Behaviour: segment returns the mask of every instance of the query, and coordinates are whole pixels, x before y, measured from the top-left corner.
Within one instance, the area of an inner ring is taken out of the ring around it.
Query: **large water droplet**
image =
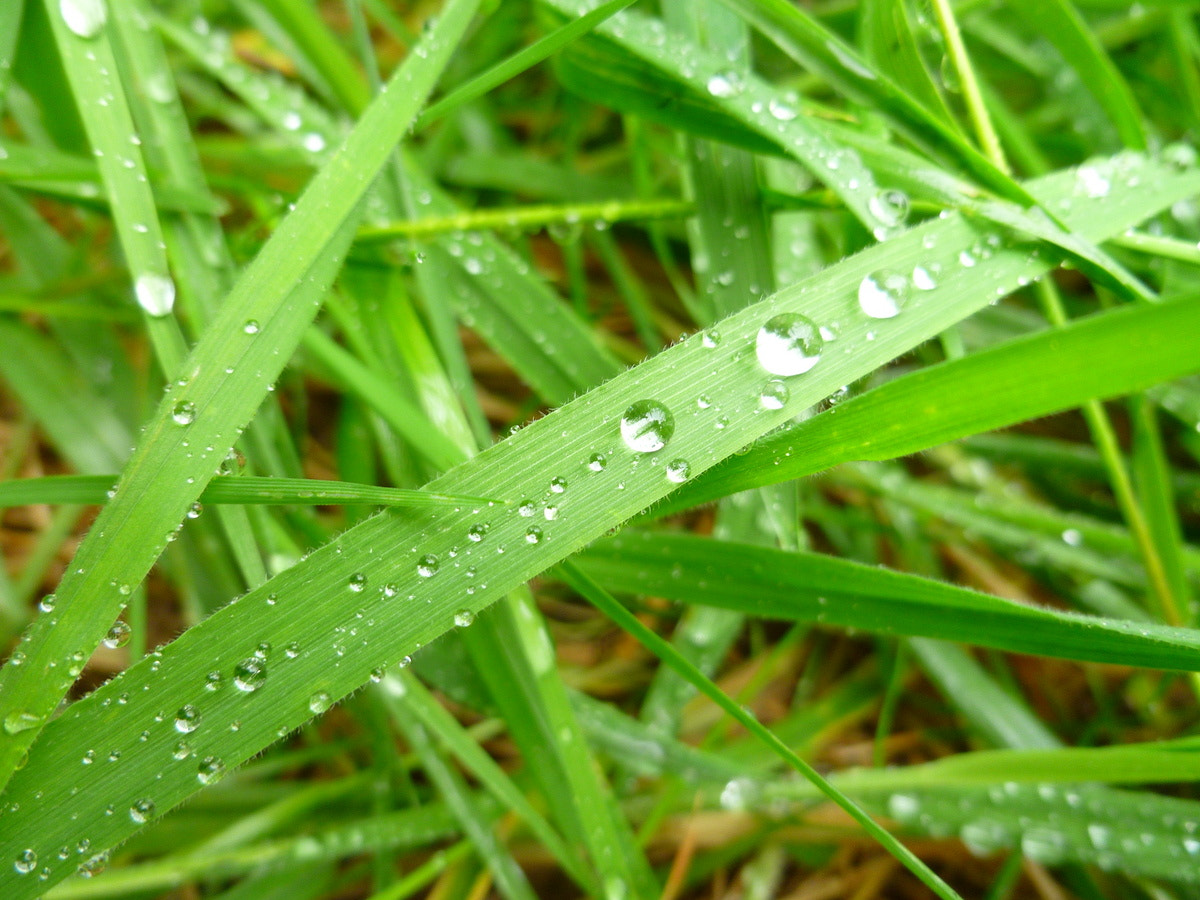
[[[360,593],[365,589],[367,582],[366,576],[362,573],[354,573],[348,580],[349,589],[353,592]]]
[[[136,278],[135,285],[135,295],[138,303],[147,314],[156,317],[166,316],[172,311],[176,291],[174,282],[169,276],[153,273],[143,273]]]
[[[195,421],[196,413],[196,407],[191,401],[181,401],[172,408],[171,416],[174,422],[179,425],[190,425]]]
[[[109,630],[102,642],[104,646],[110,649],[116,649],[125,645],[128,643],[132,632],[131,627],[124,621],[118,620]]]
[[[439,569],[440,565],[438,557],[433,554],[427,554],[418,559],[417,570],[418,575],[422,577],[432,577]]]
[[[106,24],[107,15],[104,0],[60,0],[59,8],[61,16],[68,29],[78,36],[87,39],[95,37]]]
[[[866,315],[873,318],[890,318],[896,316],[910,296],[911,283],[905,274],[883,270],[867,275],[860,283],[858,290],[858,301],[861,308]]]
[[[255,657],[245,659],[234,667],[234,685],[240,690],[248,693],[256,691],[263,686],[267,677],[267,669],[262,659]]]
[[[674,432],[675,425],[673,415],[663,404],[655,400],[641,400],[629,406],[622,418],[620,424],[621,436],[628,447],[636,452],[643,453],[652,453],[661,450],[670,440]]]
[[[801,314],[789,313],[775,316],[763,325],[756,338],[756,353],[759,362],[765,370],[774,375],[789,376],[803,374],[813,368],[819,360],[824,342],[814,322]]]
[[[902,225],[908,217],[910,206],[909,197],[901,190],[883,190],[872,196],[868,202],[868,208],[871,214],[884,226],[889,229],[896,228]]]

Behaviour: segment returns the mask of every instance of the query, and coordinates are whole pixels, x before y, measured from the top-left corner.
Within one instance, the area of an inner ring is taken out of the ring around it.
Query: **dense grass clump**
[[[841,0],[545,0],[394,5],[376,0],[16,0],[0,4],[0,547],[0,897],[453,898],[1189,898],[1200,889],[1200,633],[1194,627],[1200,571],[1200,93],[1196,2]]]

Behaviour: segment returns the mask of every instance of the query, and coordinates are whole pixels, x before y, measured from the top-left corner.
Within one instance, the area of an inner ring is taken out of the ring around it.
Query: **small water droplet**
[[[311,712],[318,715],[322,714],[328,710],[332,704],[332,698],[326,691],[318,691],[310,697],[308,706]]]
[[[195,706],[188,704],[180,708],[177,712],[174,721],[175,730],[180,733],[191,733],[197,729],[201,720],[201,713]]]
[[[250,319],[243,324],[243,332],[248,335],[254,335],[258,334],[260,330],[260,326],[258,320]]]
[[[701,339],[703,347],[713,349],[719,346],[721,342],[721,333],[715,329],[709,329],[704,332]]]
[[[175,298],[176,289],[173,281],[169,276],[153,273],[143,273],[136,278],[135,285],[135,297],[140,307],[149,315],[155,317],[167,316],[172,310]]]
[[[461,628],[469,627],[475,621],[475,613],[469,609],[464,608],[457,611],[454,615],[454,626]]]
[[[1175,142],[1164,147],[1161,153],[1163,161],[1174,168],[1181,171],[1195,167],[1198,161],[1198,154],[1196,148],[1189,144],[1181,142]]]
[[[758,332],[756,340],[756,353],[759,362],[765,370],[774,375],[789,376],[806,373],[818,363],[824,342],[815,324],[805,316],[794,312],[776,316],[767,321]]]
[[[89,39],[94,38],[106,24],[107,14],[104,0],[60,0],[59,9],[62,19],[71,32],[82,38]]]
[[[470,527],[467,533],[468,540],[475,543],[481,542],[489,530],[489,526],[485,523],[476,523]]]
[[[629,406],[622,417],[620,424],[621,436],[628,447],[636,452],[643,453],[652,453],[661,450],[670,440],[674,432],[675,425],[673,416],[664,405],[655,400],[641,400]]]
[[[38,860],[36,852],[33,849],[27,848],[18,853],[14,862],[14,870],[21,875],[28,874],[36,868]]]
[[[355,573],[349,577],[348,582],[349,589],[353,592],[360,593],[365,589],[367,582],[366,576],[362,573]]]
[[[868,202],[868,211],[887,229],[892,229],[901,226],[907,219],[910,208],[910,202],[907,194],[899,190],[882,190],[872,196]]]
[[[117,620],[109,630],[102,642],[104,646],[110,649],[116,649],[126,645],[129,641],[132,631],[131,627],[127,623],[122,620]]]
[[[531,499],[524,499],[518,507],[518,512],[521,517],[532,517],[536,511],[536,506]]]
[[[777,98],[772,98],[768,104],[768,111],[773,118],[780,121],[790,121],[796,118],[797,112],[794,108],[781,100]]]
[[[139,799],[130,807],[129,814],[132,821],[138,824],[144,824],[150,820],[153,816],[155,811],[155,805],[153,801],[149,799]]]
[[[417,569],[418,575],[426,578],[431,577],[438,572],[440,565],[438,557],[433,554],[425,554],[418,560]]]
[[[941,266],[935,262],[924,265],[918,265],[913,268],[911,279],[913,285],[921,291],[930,291],[936,289],[938,279],[941,273]]]
[[[190,401],[181,401],[173,407],[171,415],[174,422],[179,425],[184,426],[192,424],[195,420],[196,414],[196,409],[194,404]]]
[[[219,780],[224,774],[225,770],[225,766],[223,762],[220,758],[213,756],[206,756],[199,762],[197,772],[197,780],[204,785],[210,785]]]
[[[238,690],[248,693],[255,692],[263,686],[267,677],[267,670],[263,660],[257,657],[252,657],[243,660],[234,667],[234,685]]]
[[[542,529],[536,526],[532,526],[525,532],[525,539],[528,544],[536,544],[541,542],[543,538],[543,533]]]
[[[911,286],[908,277],[900,273],[885,270],[881,270],[864,277],[860,283],[857,294],[860,307],[867,316],[880,319],[895,317],[908,300]]]
[[[325,149],[326,145],[325,138],[320,134],[316,132],[311,132],[304,135],[302,139],[302,143],[305,149],[313,153],[318,153]]]
[[[668,463],[665,469],[666,478],[673,483],[683,483],[690,477],[690,464],[684,458],[677,458]]]
[[[744,84],[742,77],[739,73],[733,70],[726,70],[711,75],[706,84],[706,88],[711,95],[718,98],[727,98],[735,96],[743,90]]]
[[[760,403],[763,408],[774,410],[782,409],[786,404],[789,398],[789,391],[785,383],[779,380],[771,380],[764,385],[760,394]]]
[[[550,486],[551,493],[561,493],[565,492],[567,485],[567,480],[560,476],[551,479]]]
[[[590,471],[595,472],[603,471],[607,462],[605,456],[597,453],[592,455],[588,462],[588,467]]]
[[[44,596],[38,604],[39,610],[43,613],[49,613],[53,611],[55,607],[57,599],[55,594],[51,593]]]

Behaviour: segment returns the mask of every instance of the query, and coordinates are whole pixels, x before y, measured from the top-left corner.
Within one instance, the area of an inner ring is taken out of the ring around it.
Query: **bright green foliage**
[[[999,897],[1028,857],[1083,897],[1165,896],[1200,871],[1195,730],[1200,654],[1191,601],[1200,585],[1200,276],[1200,165],[1187,137],[1200,116],[1194,5],[1015,0],[1001,3],[553,0],[494,4],[448,0],[424,23],[377,0],[206,2],[204,19],[146,0],[29,0],[0,5],[0,229],[7,240],[0,285],[3,546],[22,547],[0,576],[0,897],[138,896],[185,886],[203,896],[402,898],[436,885],[440,896],[565,894],[637,900],[697,889],[725,866],[749,896],[771,896],[813,872],[835,842],[782,830],[830,799],[937,895],[953,900],[960,871],[935,875],[900,839],[950,836],[981,858]],[[692,812],[755,814],[758,831],[674,868],[658,847]],[[858,728],[875,730],[874,762],[889,760],[894,732],[926,762],[868,768],[821,757]],[[54,562],[87,506],[101,507],[57,576]],[[625,630],[646,649],[598,639]]]

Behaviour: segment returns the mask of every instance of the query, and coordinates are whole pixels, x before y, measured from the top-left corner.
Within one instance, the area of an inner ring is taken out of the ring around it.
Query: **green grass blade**
[[[1038,655],[1186,671],[1200,671],[1200,637],[1186,629],[1085,616],[1025,605],[936,581],[818,554],[784,551],[682,535],[635,534],[600,543],[581,556],[579,565],[614,591],[642,593],[730,609],[767,618],[826,623],[881,633],[940,638]],[[679,562],[684,573],[676,577],[671,567]]]
[[[998,250],[991,258],[964,269],[957,258],[979,238],[975,230],[954,213],[863,251],[718,323],[719,340],[695,335],[598,387],[429,483],[437,493],[496,496],[510,505],[392,510],[370,518],[180,636],[157,657],[142,661],[52,721],[7,790],[1,858],[34,848],[58,881],[74,866],[54,858],[58,848],[86,834],[97,848],[118,843],[140,827],[128,818],[104,813],[149,798],[164,812],[200,790],[194,765],[171,765],[177,711],[189,704],[202,711],[203,722],[191,739],[197,752],[235,767],[311,717],[309,698],[319,689],[336,701],[368,681],[372,670],[411,653],[472,615],[671,492],[679,476],[701,473],[832,393],[987,305],[1044,265],[1021,250]],[[1068,223],[1091,241],[1122,231],[1199,188],[1200,177],[1146,160],[1136,185],[1118,180],[1104,199],[1074,197]],[[777,410],[760,403],[763,385],[775,376],[756,361],[757,336],[774,317],[801,314],[841,330],[809,372],[786,377],[789,399]],[[919,264],[944,266],[938,287],[893,319],[873,320],[857,312],[857,287],[873,271]],[[675,419],[664,452],[635,452],[622,435],[621,418],[633,405],[650,400],[662,405]],[[295,641],[301,652],[294,658],[272,658],[268,680],[255,691],[240,691],[229,683],[263,641],[278,649]],[[124,753],[119,776],[65,777],[101,732]],[[10,662],[4,697],[14,713],[4,746],[14,765],[32,736],[24,718],[27,684],[17,693]],[[27,672],[34,660],[68,658],[76,641],[46,649],[45,637],[62,640],[47,623],[22,648]],[[17,900],[44,891],[48,884],[0,870],[0,887]],[[1033,185],[1042,197],[1070,196],[1076,179],[1068,171]],[[213,341],[236,342],[245,312],[236,309],[216,321],[226,324]],[[195,491],[183,492],[172,478],[164,488],[190,505],[211,474],[197,463]],[[213,695],[204,688],[207,673],[221,670],[228,688]],[[79,817],[71,821],[37,812],[65,804]],[[1102,631],[1127,646],[1138,637]],[[184,518],[182,507],[162,517],[169,524]],[[299,238],[285,249],[289,256],[305,245]],[[110,618],[87,631],[102,636]],[[57,682],[39,696],[61,696]],[[112,698],[125,693],[129,704],[115,707]],[[711,396],[705,409],[695,403],[702,392]],[[541,520],[524,515],[525,499]],[[177,390],[167,404],[193,395]],[[129,554],[153,557],[135,545]],[[120,599],[106,598],[114,615]]]
[[[932,366],[890,382],[763,441],[743,456],[730,459],[668,500],[663,512],[706,502],[738,491],[809,475],[849,460],[883,460],[919,452],[942,443],[1075,407],[1090,399],[1124,395],[1200,369],[1192,337],[1200,324],[1200,298],[1189,298],[1159,305],[1123,308],[1077,320],[1061,329],[1020,338],[969,356]],[[1097,359],[1106,360],[1103,366],[1091,365]]]
[[[337,481],[246,476],[215,476],[200,496],[199,502],[213,504],[265,504],[332,505],[363,503],[382,506],[456,505],[491,502],[488,498],[440,495],[427,492]],[[43,503],[104,504],[108,499],[106,492],[116,483],[117,475],[100,476],[48,476],[0,483],[0,508]]]
[[[0,711],[7,726],[0,742],[0,783],[6,783],[25,751],[73,681],[68,672],[47,679],[48,666],[94,649],[118,614],[125,595],[144,576],[166,544],[166,536],[183,517],[258,406],[308,326],[354,232],[356,207],[441,71],[474,11],[475,0],[452,0],[438,26],[426,37],[428,53],[410,58],[393,77],[391,90],[369,109],[345,143],[320,172],[227,297],[209,330],[180,370],[179,379],[165,397],[123,476],[115,500],[106,507],[59,589],[64,613],[34,623],[23,646],[28,666],[7,665],[0,673]],[[183,454],[185,442],[214,449],[209,453]]]

